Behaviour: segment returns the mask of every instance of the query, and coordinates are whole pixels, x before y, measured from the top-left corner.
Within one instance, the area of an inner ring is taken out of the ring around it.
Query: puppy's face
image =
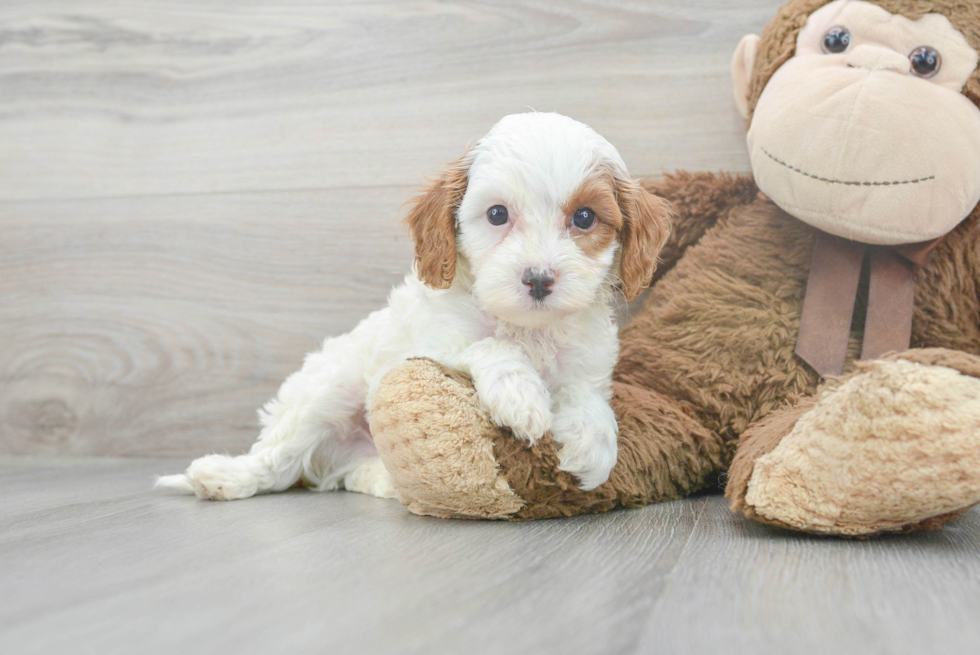
[[[408,219],[416,244],[416,268],[421,280],[433,288],[448,288],[456,273],[457,257],[472,277],[472,292],[484,310],[509,322],[531,327],[544,325],[557,316],[576,312],[602,299],[616,285],[629,301],[639,293],[652,276],[656,257],[668,233],[667,203],[647,193],[628,175],[616,149],[588,127],[558,114],[529,113],[505,117],[460,160],[450,165],[416,203]]]

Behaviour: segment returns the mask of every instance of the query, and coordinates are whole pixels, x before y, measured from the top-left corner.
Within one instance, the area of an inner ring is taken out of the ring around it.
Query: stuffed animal
[[[980,501],[980,148],[980,4],[958,0],[791,0],[761,33],[741,40],[732,65],[737,106],[747,119],[752,176],[682,172],[645,183],[649,190],[673,202],[674,226],[645,304],[622,333],[612,404],[619,421],[619,459],[607,483],[585,493],[559,468],[555,445],[548,437],[529,447],[492,422],[478,404],[470,380],[429,360],[411,360],[387,374],[370,410],[371,431],[403,503],[414,513],[446,517],[524,519],[565,516],[674,499],[723,482],[732,509],[755,521],[811,533],[857,536],[937,527]]]

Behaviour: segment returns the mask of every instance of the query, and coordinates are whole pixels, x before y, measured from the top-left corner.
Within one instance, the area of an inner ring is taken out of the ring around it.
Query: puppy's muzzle
[[[528,288],[528,293],[537,300],[541,300],[548,295],[552,293],[552,287],[555,281],[554,272],[550,269],[526,268],[521,279],[523,284]]]

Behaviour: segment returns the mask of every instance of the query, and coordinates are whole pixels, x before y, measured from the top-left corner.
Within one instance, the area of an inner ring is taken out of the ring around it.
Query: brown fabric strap
[[[868,302],[861,356],[862,360],[875,359],[887,352],[908,349],[911,340],[914,293],[913,264],[889,249],[874,248],[871,259]]]
[[[920,267],[926,267],[930,261],[933,251],[942,241],[945,237],[940,237],[929,241],[893,246],[890,248],[903,258],[915,264]]]
[[[802,312],[799,336],[795,352],[823,377],[842,374],[845,361],[850,329],[860,276],[865,245],[821,232],[817,237],[811,263]]]

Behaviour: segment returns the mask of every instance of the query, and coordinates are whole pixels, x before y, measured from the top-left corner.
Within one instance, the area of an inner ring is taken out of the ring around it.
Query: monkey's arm
[[[930,262],[924,267],[915,267],[915,306],[913,320],[912,348],[944,348],[980,356],[980,247],[980,205],[959,226],[943,238],[932,254]]]
[[[671,234],[659,258],[659,262],[651,283],[655,282],[674,266],[689,246],[697,242],[717,221],[725,216],[735,207],[750,203],[756,199],[758,190],[751,175],[738,175],[726,173],[696,172],[680,171],[668,174],[661,178],[650,178],[643,180],[642,185],[649,191],[670,201],[672,205],[672,221]]]

